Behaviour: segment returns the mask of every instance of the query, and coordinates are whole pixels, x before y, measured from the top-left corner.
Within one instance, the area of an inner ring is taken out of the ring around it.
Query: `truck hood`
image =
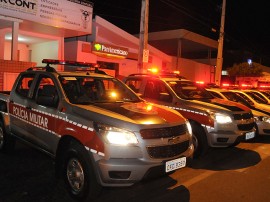
[[[137,124],[151,125],[154,124],[174,124],[179,123],[183,124],[185,122],[185,118],[181,114],[174,110],[169,109],[166,107],[164,107],[150,103],[144,102],[139,102],[137,103],[96,103],[92,105],[79,105],[73,108],[73,112],[74,112],[91,120],[96,119],[93,121],[104,121],[106,119],[108,123],[111,122],[113,123],[118,120],[123,120],[121,121]]]
[[[215,110],[227,112],[231,111],[232,112],[246,111],[250,111],[250,109],[244,105],[243,105],[239,103],[226,100],[222,99],[214,98],[216,99],[198,100],[193,100],[190,102],[194,104],[193,107],[197,108],[201,108],[215,111]]]

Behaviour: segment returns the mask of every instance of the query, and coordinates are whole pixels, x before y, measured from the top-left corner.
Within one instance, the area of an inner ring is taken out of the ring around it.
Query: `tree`
[[[244,63],[235,64],[231,67],[227,68],[227,73],[228,71],[229,76],[234,76],[251,77],[257,77],[262,76],[263,69],[261,65],[262,64],[255,63],[249,64],[246,62]]]

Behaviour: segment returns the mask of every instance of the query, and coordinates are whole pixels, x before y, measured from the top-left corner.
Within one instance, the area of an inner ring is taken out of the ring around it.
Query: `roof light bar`
[[[83,67],[96,67],[96,64],[94,63],[81,62],[73,61],[60,60],[50,59],[43,59],[42,62],[43,63],[49,64],[68,65]]]

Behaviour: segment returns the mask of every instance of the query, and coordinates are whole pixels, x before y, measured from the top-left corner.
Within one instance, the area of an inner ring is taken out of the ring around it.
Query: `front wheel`
[[[64,180],[68,190],[69,194],[74,198],[81,201],[89,201],[93,199],[99,195],[102,189],[100,185],[98,184],[89,155],[85,149],[82,145],[76,142],[72,142],[65,156],[64,163]]]
[[[9,152],[13,150],[15,146],[16,141],[15,140],[15,139],[8,134],[6,132],[4,126],[2,122],[0,122],[0,151],[3,152]]]
[[[194,158],[198,158],[206,153],[209,148],[209,147],[206,135],[204,130],[200,125],[196,124],[192,124],[192,132],[193,134],[192,139],[194,147]]]

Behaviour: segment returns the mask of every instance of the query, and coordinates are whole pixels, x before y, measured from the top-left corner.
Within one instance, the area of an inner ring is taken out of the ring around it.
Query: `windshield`
[[[122,83],[115,78],[111,78],[95,77],[95,78],[88,76],[60,76],[60,81],[67,97],[71,103],[78,104],[90,104],[100,102],[104,102],[108,103],[113,102],[136,102],[140,101],[140,98]]]
[[[265,95],[269,100],[270,98],[270,93],[265,91],[261,91],[261,93]]]
[[[237,92],[235,92],[236,94],[244,99],[252,106],[254,106],[254,102],[247,96],[244,94]]]
[[[247,100],[242,97],[236,93],[232,92],[228,92],[230,91],[226,92],[222,92],[222,93],[228,100],[236,102],[243,104],[248,107],[252,107],[253,103],[249,99]]]
[[[244,92],[251,97],[257,102],[261,104],[267,104],[268,103],[266,99],[261,97],[256,94],[252,92]]]
[[[184,81],[178,80],[180,81],[167,81],[167,82],[170,86],[180,98],[185,99],[198,99],[196,100],[205,99],[213,99],[214,97],[206,90],[202,87],[197,85],[193,82],[189,81]]]

